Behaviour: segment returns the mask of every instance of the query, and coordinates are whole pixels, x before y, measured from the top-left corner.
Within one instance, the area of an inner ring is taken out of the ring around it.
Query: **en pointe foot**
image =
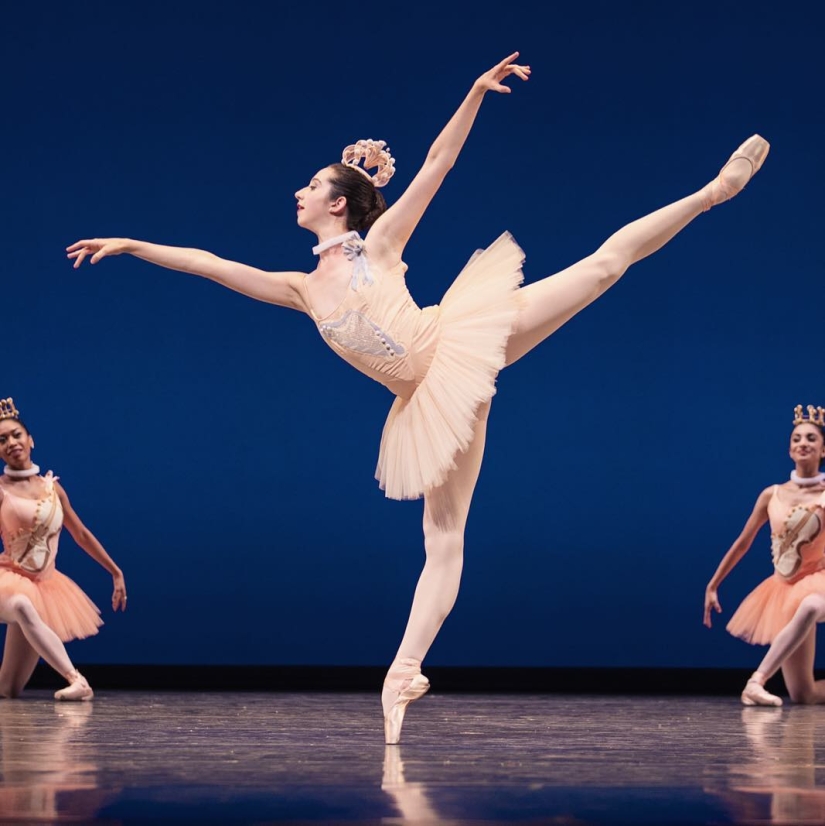
[[[770,148],[770,144],[759,135],[753,135],[738,148],[723,167],[718,176],[701,191],[703,206],[704,211],[733,197],[740,192],[762,166]]]
[[[429,680],[420,672],[420,661],[411,659],[401,659],[394,663],[386,677],[382,694],[382,704],[384,716],[385,742],[388,746],[399,744],[405,714],[409,703],[421,698],[430,688]]]

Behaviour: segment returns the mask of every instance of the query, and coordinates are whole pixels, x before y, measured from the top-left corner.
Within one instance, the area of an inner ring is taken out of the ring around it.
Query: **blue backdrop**
[[[771,571],[766,532],[719,592],[726,615],[710,633],[700,625],[704,586],[765,485],[787,478],[790,419],[795,403],[825,404],[819,345],[823,290],[822,13],[817,3],[650,2],[504,5],[473,2],[424,4],[236,3],[20,3],[5,7],[0,34],[4,123],[1,396],[14,395],[37,440],[36,459],[60,475],[79,513],[124,568],[131,597],[127,615],[111,615],[109,578],[65,537],[58,565],[103,606],[107,623],[99,637],[71,646],[81,663],[378,664],[389,662],[400,638],[423,557],[420,503],[387,502],[372,477],[390,395],[332,355],[307,318],[124,256],[75,273],[62,250],[79,237],[119,235],[201,248],[268,269],[312,269],[312,236],[294,226],[294,191],[358,137],[384,138],[399,166],[386,196],[396,199],[475,77],[515,48],[533,68],[532,81],[486,101],[466,149],[407,248],[408,283],[420,306],[437,302],[472,251],[510,229],[527,252],[526,280],[536,280],[585,256],[620,225],[704,185],[741,141],[757,130],[773,143],[766,166],[741,197],[700,218],[660,253],[634,267],[617,287],[499,379],[482,475],[470,519],[463,592],[428,661],[456,665],[747,666],[760,654],[724,633],[723,623],[746,593]]]

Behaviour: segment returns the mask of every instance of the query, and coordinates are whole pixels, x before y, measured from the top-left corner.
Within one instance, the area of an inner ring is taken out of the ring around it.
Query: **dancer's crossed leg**
[[[610,237],[595,253],[561,272],[521,288],[522,307],[507,346],[506,365],[514,363],[606,291],[634,263],[657,251],[702,212],[736,194],[742,189],[767,156],[768,144],[756,136],[740,147],[717,178],[701,190],[629,224]],[[463,562],[464,530],[483,455],[489,405],[480,411],[474,438],[467,452],[456,458],[457,467],[444,485],[425,495],[424,531],[426,564],[418,582],[406,631],[387,677],[382,697],[387,743],[397,743],[407,704],[425,694],[430,685],[420,673],[420,665],[457,598]]]
[[[825,621],[825,596],[818,594],[810,594],[802,600],[792,619],[776,636],[761,663],[750,679],[742,694],[742,701],[747,705],[782,705],[781,698],[768,692],[763,686],[781,667],[786,686],[792,700],[797,703],[810,704],[825,703],[825,680],[815,680],[813,675],[817,624]]]
[[[16,698],[30,678],[40,656],[71,685],[57,692],[56,699],[90,699],[93,695],[86,681],[74,667],[60,638],[43,620],[28,597],[19,594],[0,597],[0,621],[8,624],[2,663],[0,667],[0,698]]]

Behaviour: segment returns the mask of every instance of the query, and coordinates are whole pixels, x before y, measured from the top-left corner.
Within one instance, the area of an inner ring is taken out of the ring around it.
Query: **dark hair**
[[[13,421],[18,423],[23,429],[27,435],[31,435],[30,431],[24,422],[20,418],[16,417],[7,417],[1,420],[4,421]]]
[[[330,181],[332,198],[345,197],[347,201],[347,228],[350,230],[367,231],[388,207],[382,194],[365,175],[354,168],[341,163],[335,163],[328,168],[333,172]]]

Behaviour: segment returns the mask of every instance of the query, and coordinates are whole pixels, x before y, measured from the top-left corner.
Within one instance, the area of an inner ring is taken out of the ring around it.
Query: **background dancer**
[[[789,481],[771,486],[761,493],[742,532],[723,558],[707,586],[705,597],[704,624],[711,627],[711,611],[722,612],[717,592],[720,584],[750,548],[757,533],[766,522],[770,522],[774,573],[747,596],[728,623],[727,631],[753,644],[771,644],[768,652],[742,692],[741,699],[745,705],[781,705],[783,700],[764,689],[765,682],[781,668],[791,699],[799,703],[825,703],[825,680],[815,680],[813,676],[817,623],[825,621],[825,532],[822,527],[825,516],[825,474],[819,470],[825,459],[825,408],[808,406],[806,415],[801,404],[795,408],[789,454],[795,465]]]
[[[96,634],[102,623],[97,608],[74,582],[55,569],[59,536],[64,523],[78,545],[110,573],[114,579],[113,610],[125,610],[127,598],[123,573],[73,510],[65,491],[51,471],[41,477],[39,467],[30,460],[35,441],[21,419],[12,398],[0,400],[0,456],[5,462],[4,474],[0,478],[0,537],[4,546],[0,558],[0,622],[8,624],[0,674],[0,698],[17,698],[31,677],[40,656],[70,684],[54,694],[57,700],[91,700],[93,692],[87,681],[73,665],[63,643]]]

